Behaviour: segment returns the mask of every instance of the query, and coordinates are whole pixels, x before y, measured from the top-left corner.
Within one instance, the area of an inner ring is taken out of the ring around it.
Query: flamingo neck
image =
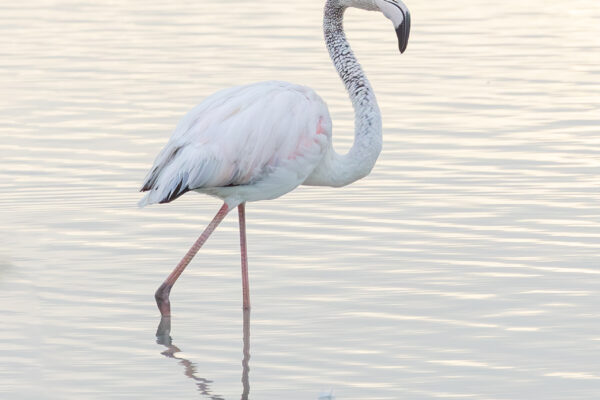
[[[352,102],[355,114],[355,136],[353,145],[348,153],[344,155],[339,155],[332,149],[324,158],[322,167],[317,169],[307,184],[319,185],[342,186],[349,184],[369,174],[375,164],[382,147],[382,128],[380,111],[372,87],[353,53],[344,33],[343,24],[343,16],[347,7],[341,4],[340,0],[328,0],[325,6],[324,21],[324,34],[326,43],[330,56],[347,91]]]

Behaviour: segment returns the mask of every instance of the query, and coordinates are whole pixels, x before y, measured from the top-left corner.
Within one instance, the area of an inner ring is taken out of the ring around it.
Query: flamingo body
[[[304,182],[318,165],[328,149],[332,149],[331,140],[331,120],[326,104],[311,88],[280,81],[267,81],[223,90],[211,95],[185,115],[178,124],[169,141],[157,157],[141,189],[148,192],[139,205],[170,202],[186,192],[192,190],[221,198],[232,208],[244,202],[276,198],[292,190]]]

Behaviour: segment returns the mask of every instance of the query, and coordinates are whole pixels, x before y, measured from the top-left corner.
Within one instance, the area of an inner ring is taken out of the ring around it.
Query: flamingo
[[[191,260],[231,209],[238,207],[241,256],[243,309],[250,309],[245,216],[245,202],[278,198],[301,185],[342,187],[368,175],[374,166],[382,146],[382,127],[380,111],[372,87],[355,57],[345,36],[343,25],[344,11],[350,7],[381,12],[392,22],[397,34],[400,53],[405,51],[410,33],[410,14],[405,4],[399,0],[326,0],[323,25],[325,42],[332,60],[353,104],[355,115],[355,136],[353,145],[346,155],[335,153],[332,143],[332,122],[325,102],[311,88],[281,81],[267,81],[224,89],[210,96],[190,111],[180,120],[168,142],[156,158],[140,190],[146,193],[138,205],[171,202],[190,190],[222,199],[223,205],[201,235],[155,293],[157,305],[163,317],[171,316],[169,296],[174,284]]]

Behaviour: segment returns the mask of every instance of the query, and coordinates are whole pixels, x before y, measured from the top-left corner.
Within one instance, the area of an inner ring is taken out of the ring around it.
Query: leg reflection
[[[249,390],[250,390],[249,381],[249,374],[250,344],[250,308],[243,308],[243,354],[242,367],[243,365],[242,376],[243,392],[240,400],[248,400]]]
[[[164,316],[161,319],[157,329],[156,336],[157,343],[164,346],[168,349],[160,353],[166,357],[179,360],[179,364],[185,366],[184,374],[189,378],[195,381],[201,395],[213,400],[225,400],[222,396],[213,394],[211,388],[212,381],[197,376],[197,372],[196,365],[188,359],[177,355],[181,350],[172,343],[172,339],[170,335],[171,325],[171,320],[170,316]],[[250,337],[250,309],[243,309],[243,343],[242,376],[241,380],[243,387],[243,391],[241,396],[241,400],[248,400],[250,388],[249,381]]]

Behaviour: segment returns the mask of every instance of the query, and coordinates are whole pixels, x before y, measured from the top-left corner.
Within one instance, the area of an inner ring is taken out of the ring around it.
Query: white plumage
[[[306,87],[278,81],[270,81],[230,88],[215,93],[190,111],[178,124],[169,141],[157,157],[142,187],[148,192],[139,204],[144,205],[171,201],[190,189],[222,198],[231,208],[243,202],[276,198],[292,190],[305,181],[331,146],[331,120],[325,103],[314,91]]]

